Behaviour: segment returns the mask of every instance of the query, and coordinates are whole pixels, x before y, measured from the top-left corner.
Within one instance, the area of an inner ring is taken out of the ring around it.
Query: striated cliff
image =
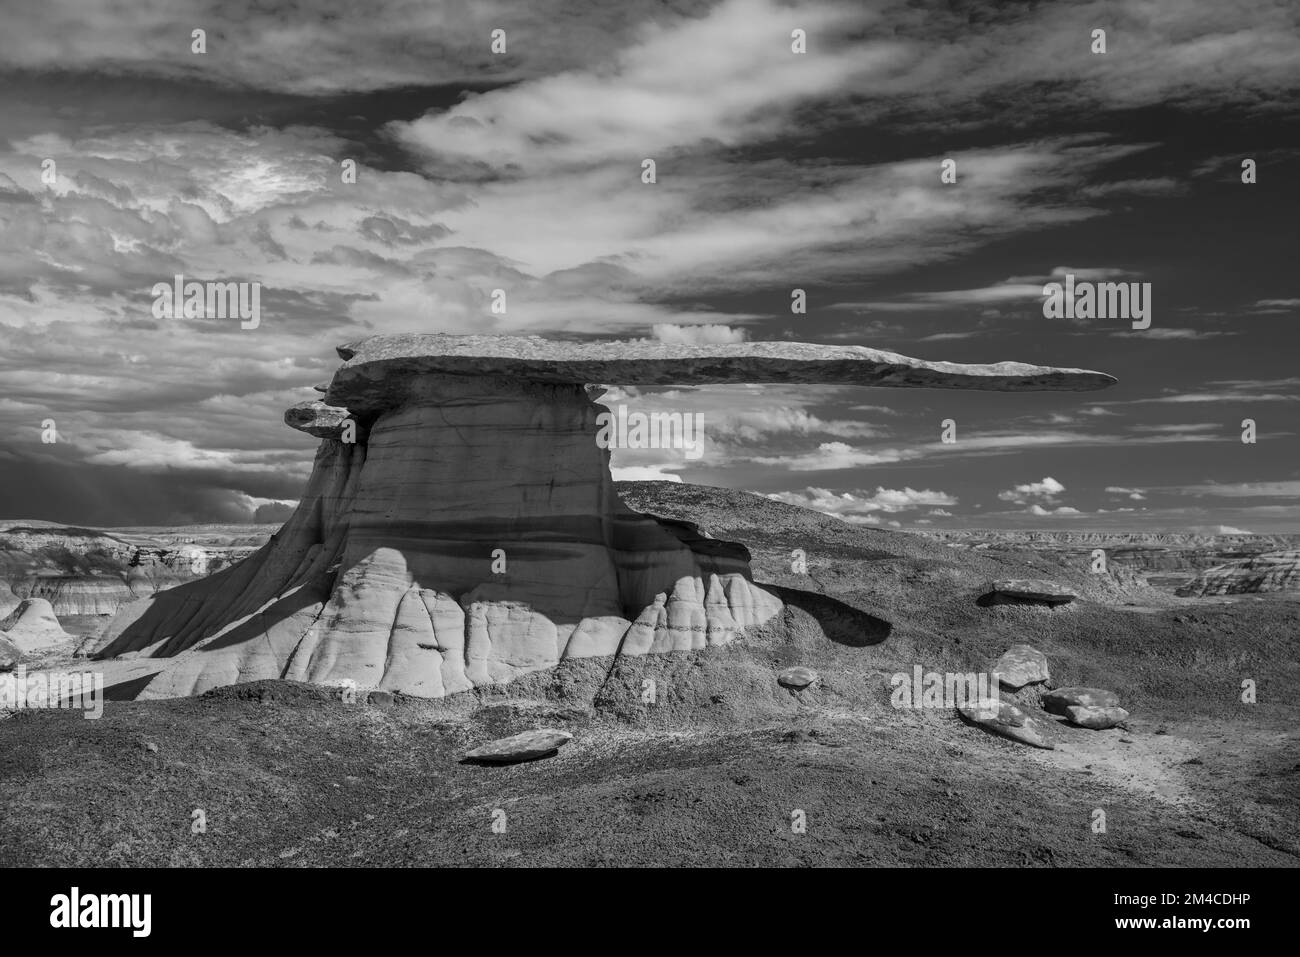
[[[1221,564],[1205,571],[1176,591],[1179,596],[1190,597],[1236,594],[1300,591],[1300,549],[1292,549],[1262,553],[1250,558]]]

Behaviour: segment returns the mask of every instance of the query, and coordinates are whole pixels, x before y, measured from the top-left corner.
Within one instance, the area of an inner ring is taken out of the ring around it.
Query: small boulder
[[[1015,644],[999,658],[993,669],[1002,685],[1014,690],[1029,684],[1039,683],[1049,680],[1050,674],[1046,656],[1028,644]]]
[[[367,700],[369,704],[384,707],[392,707],[395,703],[395,698],[392,693],[385,691],[371,691],[368,696]]]
[[[783,670],[778,676],[778,683],[784,687],[794,689],[801,689],[807,687],[818,680],[819,676],[815,670],[800,665]]]
[[[319,400],[313,400],[298,403],[284,412],[284,421],[289,426],[319,438],[340,439],[344,432],[346,424],[351,418],[347,408],[330,406]]]
[[[1055,606],[1073,601],[1078,597],[1076,593],[1054,582],[1046,580],[1008,579],[991,582],[989,593],[985,596],[992,604],[1029,604]]]
[[[957,710],[966,721],[992,733],[1039,748],[1051,750],[1055,747],[1044,738],[1037,722],[1013,704],[999,700],[982,699],[963,705]]]
[[[495,740],[465,754],[465,760],[484,763],[511,763],[531,760],[550,755],[573,739],[571,734],[553,729],[529,730],[506,738]]]
[[[1068,719],[1073,725],[1094,730],[1104,730],[1116,727],[1126,720],[1129,716],[1129,712],[1119,707],[1102,707],[1068,706],[1066,710]]]
[[[1068,717],[1067,708],[1074,706],[1088,708],[1111,708],[1119,706],[1119,696],[1113,692],[1105,689],[1085,687],[1067,687],[1044,692],[1041,699],[1043,707],[1047,712]]]

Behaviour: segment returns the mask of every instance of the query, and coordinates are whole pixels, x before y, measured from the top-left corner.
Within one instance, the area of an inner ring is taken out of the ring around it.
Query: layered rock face
[[[613,489],[606,451],[594,442],[600,410],[580,386],[431,374],[418,379],[399,406],[380,414],[362,430],[364,443],[324,438],[308,488],[293,518],[265,549],[235,568],[160,594],[146,605],[130,607],[112,625],[100,656],[140,653],[175,659],[149,686],[145,697],[192,694],[230,683],[274,676],[322,683],[349,679],[363,686],[434,698],[555,665],[560,658],[689,650],[730,641],[741,630],[778,614],[780,601],[751,583],[744,549],[688,545],[681,532],[623,508]]]
[[[1222,564],[1201,573],[1196,579],[1177,589],[1176,594],[1185,597],[1196,597],[1231,594],[1261,593],[1300,590],[1300,548],[1262,553],[1251,558]]]
[[[22,598],[41,598],[47,600],[60,618],[113,615],[124,605],[162,590],[209,573],[250,555],[256,547],[193,545],[182,542],[132,541],[99,531],[53,525],[38,526],[27,523],[0,523],[0,616],[10,613]]]
[[[288,524],[256,554],[235,566],[122,610],[97,656],[142,655],[169,659],[140,694],[145,698],[197,694],[218,686],[269,677],[335,683],[434,698],[554,666],[561,658],[693,650],[724,643],[782,611],[780,600],[752,582],[745,548],[708,539],[682,523],[661,522],[625,508],[613,490],[608,451],[597,443],[599,406],[584,386],[594,381],[846,381],[880,385],[1030,389],[1093,389],[1114,380],[1097,373],[1009,364],[958,367],[865,350],[791,344],[756,344],[751,356],[733,346],[675,354],[661,346],[557,344],[539,340],[404,336],[378,337],[338,349],[345,361],[320,402],[300,404],[285,415],[291,426],[322,438],[308,487]]]

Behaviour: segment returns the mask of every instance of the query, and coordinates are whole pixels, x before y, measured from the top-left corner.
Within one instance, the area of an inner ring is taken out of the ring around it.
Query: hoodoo
[[[1115,381],[1102,373],[1010,363],[972,365],[924,361],[866,348],[763,342],[710,346],[645,343],[567,343],[528,337],[376,336],[338,349],[343,362],[319,401],[299,404],[286,413],[287,424],[322,439],[310,479],[292,518],[261,550],[230,568],[126,607],[114,620],[97,657],[134,653],[164,660],[139,695],[165,698],[268,677],[339,683],[434,698],[553,666],[564,657],[659,653],[724,643],[781,612],[781,600],[752,581],[747,550],[629,510],[613,491],[608,450],[596,441],[599,393],[588,384],[812,383],[1007,391],[1092,390]]]

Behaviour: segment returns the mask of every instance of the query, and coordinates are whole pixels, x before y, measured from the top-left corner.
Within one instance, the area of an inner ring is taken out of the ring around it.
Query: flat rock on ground
[[[997,601],[1053,605],[1065,604],[1074,600],[1078,597],[1076,593],[1052,581],[1035,579],[1005,579],[992,582],[990,586],[990,595]]]
[[[1118,707],[1102,707],[1068,706],[1065,711],[1070,722],[1077,726],[1095,730],[1105,730],[1115,727],[1125,721],[1129,716],[1128,710]]]
[[[551,754],[572,740],[572,735],[566,732],[549,729],[541,729],[527,731],[505,738],[493,741],[467,753],[464,758],[469,761],[491,763],[510,763],[530,760]]]
[[[1065,687],[1043,693],[1041,700],[1043,708],[1050,713],[1066,716],[1068,708],[1073,706],[1089,708],[1109,708],[1118,707],[1120,699],[1118,695],[1111,691],[1099,688],[1081,687]]]
[[[1055,747],[1045,739],[1037,722],[1016,706],[1004,701],[987,699],[967,704],[958,709],[962,717],[969,722],[992,733],[1042,749],[1051,750]]]

